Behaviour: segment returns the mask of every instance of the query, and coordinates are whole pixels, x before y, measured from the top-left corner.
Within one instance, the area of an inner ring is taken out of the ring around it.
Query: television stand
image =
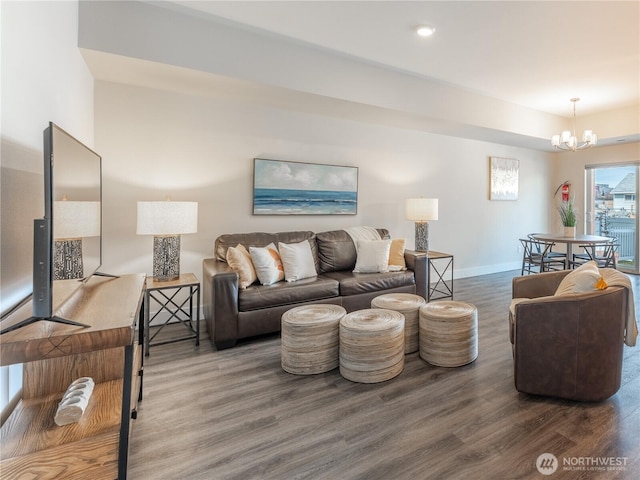
[[[0,351],[0,366],[22,364],[22,395],[0,428],[0,472],[3,480],[15,480],[27,478],[106,479],[126,480],[131,432],[142,396],[144,348],[144,302],[145,274],[123,275],[118,279],[90,278],[88,288],[82,289],[76,301],[64,305],[65,311],[55,313],[91,325],[86,329],[71,328],[57,324],[45,325],[38,323],[3,336]],[[71,383],[81,377],[91,377],[95,384],[89,404],[79,422],[61,427],[54,425],[54,416],[61,399]],[[8,321],[26,319],[32,306],[28,303]]]
[[[0,330],[0,335],[16,330],[39,321],[48,321],[58,323],[86,328],[90,327],[90,325],[85,324],[60,317],[56,316],[54,316],[47,318],[35,317],[31,317],[21,321],[11,326],[4,329]]]

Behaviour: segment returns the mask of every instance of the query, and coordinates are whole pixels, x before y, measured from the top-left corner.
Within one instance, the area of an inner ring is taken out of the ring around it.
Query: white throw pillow
[[[571,272],[562,280],[555,293],[555,295],[564,295],[582,293],[597,290],[596,284],[601,277],[596,261],[589,261]]]
[[[264,247],[250,247],[250,253],[257,276],[262,285],[269,285],[275,283],[284,279],[284,269],[279,255],[275,245],[272,243]]]
[[[304,240],[303,242],[292,244],[279,243],[278,247],[284,270],[285,281],[290,282],[298,280],[317,276],[313,255],[308,240]]]
[[[389,268],[388,264],[391,240],[387,239],[388,240],[357,241],[357,258],[354,273],[366,273],[387,272]]]

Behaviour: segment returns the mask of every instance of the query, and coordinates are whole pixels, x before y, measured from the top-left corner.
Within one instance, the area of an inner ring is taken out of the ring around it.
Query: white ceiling
[[[443,1],[173,1],[175,9],[187,7],[198,15],[213,15],[234,25],[275,35],[420,76],[541,111],[564,116],[571,116],[570,98],[579,96],[578,115],[599,112],[637,104],[640,100],[640,1]],[[415,27],[424,23],[435,25],[437,31],[431,38],[420,38],[414,33]]]

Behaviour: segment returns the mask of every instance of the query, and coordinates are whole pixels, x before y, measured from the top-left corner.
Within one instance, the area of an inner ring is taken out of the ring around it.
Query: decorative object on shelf
[[[272,160],[254,158],[253,215],[357,215],[358,168],[354,167]]]
[[[434,220],[438,220],[438,199],[434,198],[411,198],[406,200],[406,219],[415,222],[415,250],[421,252],[427,252],[429,249],[429,243],[428,222]]]
[[[180,234],[197,233],[197,224],[198,206],[197,202],[173,202],[168,197],[166,201],[144,202],[137,202],[137,235],[154,235],[153,264],[153,277],[159,281],[169,281],[179,278],[180,272]]]
[[[567,131],[569,130],[564,131],[560,134],[553,135],[551,139],[552,146],[559,150],[574,151],[589,148],[597,144],[597,135],[591,130],[584,130],[582,137],[582,143],[578,143],[576,135],[576,103],[581,99],[576,97],[569,100],[573,103],[573,132]]]
[[[564,237],[575,237],[576,233],[577,218],[576,213],[574,206],[574,201],[572,197],[568,200],[564,200],[560,202],[558,206],[558,210],[564,230]]]
[[[54,201],[53,220],[54,226],[53,230],[54,240],[54,270],[53,274],[54,280],[84,278],[84,267],[82,245],[83,238],[100,236],[101,230],[100,210],[101,204],[97,201],[70,201],[65,194],[61,201]]]
[[[95,385],[93,379],[89,377],[82,377],[71,383],[67,389],[65,394],[59,404],[54,420],[57,426],[69,425],[67,424],[78,422],[84,413],[92,394]]]
[[[490,157],[490,200],[518,200],[519,178],[519,162],[517,159],[493,157]]]

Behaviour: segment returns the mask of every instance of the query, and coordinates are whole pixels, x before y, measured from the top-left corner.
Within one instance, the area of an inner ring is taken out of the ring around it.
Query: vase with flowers
[[[558,207],[558,210],[564,230],[564,237],[575,237],[576,233],[577,216],[575,210],[573,198],[561,201]]]

